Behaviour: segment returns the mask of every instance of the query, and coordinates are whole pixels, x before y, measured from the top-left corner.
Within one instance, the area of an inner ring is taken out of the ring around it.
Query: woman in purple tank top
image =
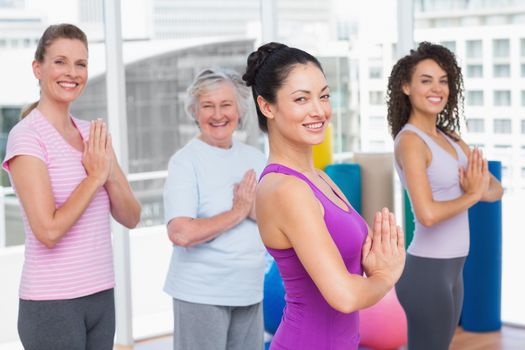
[[[357,349],[359,340],[358,328],[359,320],[357,311],[372,305],[381,299],[393,286],[401,274],[405,258],[403,233],[387,208],[377,213],[371,230],[354,210],[334,183],[322,172],[313,167],[312,146],[322,142],[332,113],[329,97],[329,89],[321,66],[317,59],[305,52],[279,43],[270,43],[262,46],[248,57],[247,70],[243,78],[252,89],[257,111],[260,128],[268,133],[270,149],[269,163],[261,177],[256,196],[257,221],[262,238],[270,254],[274,257],[284,282],[286,306],[281,323],[271,343],[271,349],[319,350],[324,349]],[[364,271],[369,278],[363,278]]]
[[[408,346],[410,350],[447,350],[458,324],[463,298],[463,287],[462,272],[469,245],[469,230],[467,209],[479,201],[494,201],[500,199],[503,193],[501,185],[488,171],[487,162],[478,148],[471,150],[459,136],[459,122],[462,98],[462,80],[461,71],[453,54],[443,46],[423,42],[408,55],[400,59],[393,68],[388,85],[388,120],[395,143],[395,166],[403,185],[408,191],[415,217],[415,228],[414,237],[408,248],[405,268],[402,276],[396,286],[397,295],[407,315],[408,327]]]

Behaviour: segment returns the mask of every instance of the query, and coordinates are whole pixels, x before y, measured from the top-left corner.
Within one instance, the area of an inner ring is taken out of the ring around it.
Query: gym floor
[[[525,328],[504,325],[500,332],[478,333],[465,332],[459,327],[451,345],[450,350],[521,350],[525,349]],[[172,347],[172,336],[165,336],[138,342],[132,347],[127,347],[117,346],[114,350],[170,350]]]

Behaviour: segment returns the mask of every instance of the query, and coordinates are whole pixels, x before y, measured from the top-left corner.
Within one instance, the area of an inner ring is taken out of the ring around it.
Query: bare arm
[[[47,168],[43,161],[33,156],[17,156],[9,161],[10,170],[18,195],[27,217],[32,230],[36,238],[49,248],[54,247],[81,216],[97,193],[106,181],[109,174],[110,164],[110,158],[103,150],[103,144],[106,140],[101,140],[101,128],[91,124],[91,132],[94,136],[84,146],[83,163],[88,175],[79,185],[61,207],[56,209]]]
[[[469,167],[463,175],[463,182],[462,186],[465,193],[459,197],[453,200],[441,201],[434,200],[426,171],[430,160],[427,147],[419,137],[406,131],[401,137],[395,152],[395,156],[403,170],[415,215],[420,223],[427,227],[429,227],[448,219],[466,210],[479,201],[483,192],[484,183],[488,178],[488,171],[483,161],[478,152],[472,152],[469,156]]]
[[[264,243],[268,246],[276,248],[293,247],[301,262],[327,302],[336,310],[348,313],[370,306],[382,298],[399,278],[404,262],[403,234],[387,211],[376,216],[374,235],[368,237],[363,249],[363,259],[366,263],[369,278],[349,273],[340,254],[327,229],[323,217],[323,210],[307,185],[294,178],[282,178],[278,180],[270,173],[259,186],[257,197],[258,224]],[[382,235],[388,242],[388,246],[382,243]],[[390,242],[395,242],[392,246]]]
[[[189,247],[206,242],[216,237],[240,223],[244,219],[240,213],[233,210],[228,211],[208,218],[201,218],[179,217],[173,219],[169,222],[167,227],[168,231],[168,235],[173,244],[184,247]]]
[[[255,190],[255,172],[251,170],[244,175],[242,180],[234,189],[234,195],[232,207],[230,210],[208,218],[177,217],[169,221],[168,226],[168,235],[173,244],[185,247],[193,246],[211,240],[226,231],[234,227],[247,218],[253,210],[254,206]]]

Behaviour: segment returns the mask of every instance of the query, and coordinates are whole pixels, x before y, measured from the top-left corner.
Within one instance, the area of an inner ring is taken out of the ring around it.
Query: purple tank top
[[[427,228],[420,223],[414,214],[415,229],[413,238],[407,250],[412,255],[430,258],[454,258],[468,256],[469,248],[469,232],[468,211],[466,210],[450,218]],[[397,135],[394,144],[398,146],[400,135],[407,130],[416,134],[425,142],[432,154],[432,160],[426,170],[428,180],[431,188],[433,199],[437,201],[446,201],[456,199],[463,194],[459,179],[459,167],[467,168],[468,162],[467,157],[457,142],[449,138],[446,134],[442,133],[445,138],[456,151],[457,159],[447,152],[428,135],[414,125],[407,123]],[[396,161],[395,167],[404,188],[407,188],[404,172]]]
[[[293,248],[285,249],[274,249],[267,247],[268,252],[274,257],[284,283],[286,304],[281,322],[276,333],[272,339],[271,350],[321,350],[357,349],[359,341],[359,316],[358,311],[347,315],[334,309],[327,303],[301,263]],[[344,210],[335,204],[304,175],[294,170],[279,164],[269,164],[261,174],[261,178],[267,174],[274,172],[297,177],[306,182],[310,187],[324,208],[324,219],[327,228],[343,259],[349,273],[363,275],[363,270],[361,264],[361,249],[367,234],[367,225],[360,215],[343,199],[348,209]]]

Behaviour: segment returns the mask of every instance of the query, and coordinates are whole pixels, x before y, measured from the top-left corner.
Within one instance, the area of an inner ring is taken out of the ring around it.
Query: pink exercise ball
[[[360,345],[366,347],[376,350],[387,350],[396,349],[407,344],[407,323],[405,313],[398,300],[394,289],[392,289],[385,297],[376,304],[369,308],[360,311]]]

